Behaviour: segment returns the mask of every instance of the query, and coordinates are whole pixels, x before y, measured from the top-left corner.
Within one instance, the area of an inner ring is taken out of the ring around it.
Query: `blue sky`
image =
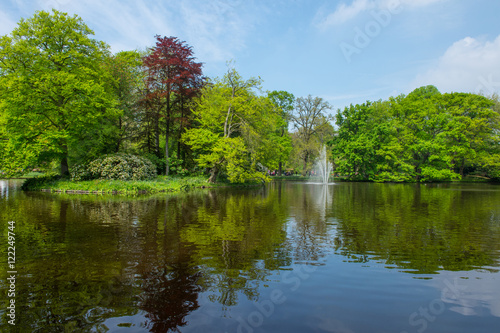
[[[298,97],[310,95],[319,96],[330,102],[335,109],[354,103],[388,98],[402,93],[406,94],[422,85],[433,84],[442,92],[483,92],[488,95],[500,91],[500,1],[496,0],[276,0],[205,0],[148,1],[88,0],[0,0],[0,35],[9,34],[21,17],[28,18],[37,10],[54,8],[72,14],[78,14],[96,34],[95,38],[102,40],[109,44],[113,52],[150,47],[154,44],[154,35],[176,36],[191,45],[198,60],[204,63],[204,74],[210,77],[222,76],[226,70],[226,62],[233,59],[236,68],[244,77],[261,76],[264,90],[286,90]]]

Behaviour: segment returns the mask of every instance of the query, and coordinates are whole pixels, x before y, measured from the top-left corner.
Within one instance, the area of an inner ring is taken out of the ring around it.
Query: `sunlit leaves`
[[[233,68],[221,79],[217,79],[203,88],[197,107],[194,111],[198,127],[187,131],[183,136],[183,141],[189,145],[195,151],[198,156],[196,160],[200,166],[208,168],[212,170],[210,181],[215,181],[218,172],[224,172],[230,182],[245,182],[249,180],[267,180],[263,169],[270,161],[272,155],[271,152],[279,138],[276,134],[276,130],[282,120],[277,110],[267,97],[257,96],[255,91],[260,85],[260,80],[252,78],[244,81]]]
[[[114,96],[110,96],[104,85],[107,75],[102,66],[104,59],[108,53],[106,44],[90,38],[93,33],[78,16],[72,16],[54,10],[50,13],[41,11],[28,19],[22,19],[9,36],[2,36],[0,43],[0,97],[4,109],[8,139],[12,147],[23,146],[22,150],[14,154],[10,161],[4,161],[2,167],[9,172],[20,166],[24,167],[55,159],[61,161],[62,173],[67,171],[68,153],[90,127],[98,126],[104,116],[112,117],[116,115]],[[25,156],[34,156],[29,160]]]
[[[374,103],[368,102],[361,105],[350,106],[337,114],[338,135],[334,140],[334,153],[337,157],[337,171],[353,179],[368,179],[378,181],[412,181],[454,180],[464,176],[465,167],[474,168],[481,167],[492,163],[491,149],[498,141],[495,137],[498,130],[498,114],[492,108],[492,101],[484,97],[472,94],[461,93],[441,94],[434,86],[420,87],[408,95]]]

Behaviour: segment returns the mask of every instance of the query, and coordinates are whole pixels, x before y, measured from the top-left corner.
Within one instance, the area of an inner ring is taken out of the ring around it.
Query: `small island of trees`
[[[243,78],[230,63],[224,77],[210,78],[203,76],[203,64],[196,59],[191,46],[175,37],[156,36],[156,44],[144,51],[123,51],[113,54],[107,44],[92,38],[94,32],[78,17],[54,10],[36,12],[33,17],[21,20],[11,34],[0,37],[0,171],[3,177],[19,176],[35,169],[77,181],[96,179],[146,180],[161,175],[165,177],[199,175],[210,182],[225,181],[236,183],[269,181],[269,170],[276,170],[278,175],[291,172],[304,175],[310,172],[322,146],[327,145],[336,174],[346,180],[407,182],[459,180],[472,175],[496,180],[500,179],[500,101],[497,95],[485,96],[469,93],[440,93],[435,86],[420,87],[409,94],[347,107],[332,117],[333,107],[319,96],[296,97],[287,91],[263,91],[261,78]]]

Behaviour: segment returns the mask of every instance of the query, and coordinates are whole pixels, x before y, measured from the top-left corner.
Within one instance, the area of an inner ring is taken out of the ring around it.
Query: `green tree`
[[[332,141],[333,153],[336,158],[336,171],[353,179],[384,181],[396,181],[411,180],[411,166],[406,161],[407,155],[398,139],[398,134],[403,128],[397,119],[392,116],[396,109],[400,98],[388,101],[368,102],[358,105],[352,105],[337,113],[336,118],[336,123],[339,129],[337,135]]]
[[[117,116],[114,114],[102,117],[99,122],[88,128],[80,139],[79,145],[74,147],[70,153],[69,157],[73,164],[85,164],[100,157],[104,154],[111,154],[123,151],[130,151],[133,147],[133,143],[139,136],[139,132],[140,126],[143,120],[139,101],[141,97],[140,91],[143,73],[141,66],[142,65],[140,52],[135,51],[123,51],[114,55],[110,55],[104,59],[103,67],[107,74],[105,77],[107,80],[105,86],[108,93],[116,98],[117,103],[116,108],[120,112]]]
[[[442,95],[435,86],[426,86],[415,89],[402,101],[402,111],[399,115],[404,129],[400,134],[405,150],[411,154],[411,160],[410,162],[413,166],[416,181],[425,180],[450,180],[458,177],[451,169],[453,165],[450,157],[447,153],[447,145],[446,134],[447,124],[450,120],[449,115],[442,106]]]
[[[310,95],[306,98],[301,97],[296,100],[294,111],[291,117],[292,122],[295,129],[294,136],[294,143],[295,155],[302,161],[302,173],[305,174],[313,161],[316,153],[321,149],[321,146],[330,140],[333,134],[333,128],[330,122],[330,115],[326,113],[331,109],[330,104],[319,97],[313,97]]]
[[[9,159],[3,160],[3,169],[12,171],[15,167],[25,167],[56,159],[60,161],[61,175],[69,174],[68,156],[71,149],[78,145],[88,129],[97,126],[104,117],[112,118],[118,115],[114,97],[105,87],[107,81],[103,63],[108,53],[107,45],[89,37],[94,33],[79,17],[53,10],[52,13],[40,11],[30,18],[21,20],[11,34],[0,37],[0,99],[9,143],[7,145]]]
[[[253,78],[244,80],[234,69],[230,69],[222,79],[216,79],[202,90],[202,95],[194,112],[196,121],[200,124],[197,128],[187,130],[183,137],[184,142],[192,148],[198,155],[197,161],[199,165],[210,169],[210,175],[209,182],[215,182],[220,171],[226,173],[230,182],[243,182],[254,179],[268,180],[262,168],[269,162],[270,150],[276,147],[275,134],[277,128],[282,125],[281,118],[267,97],[258,96],[254,90],[260,88],[261,80]]]
[[[111,87],[118,100],[118,108],[121,112],[120,117],[112,119],[112,125],[115,129],[115,133],[112,144],[113,152],[117,152],[130,145],[131,141],[137,137],[140,123],[142,119],[139,106],[140,92],[143,81],[143,76],[141,54],[137,51],[122,51],[109,58],[106,64],[107,68],[113,78]]]
[[[443,106],[450,116],[450,120],[447,124],[446,130],[448,142],[448,153],[452,159],[455,171],[464,177],[464,169],[467,163],[474,161],[479,162],[485,155],[480,153],[485,151],[489,142],[495,141],[495,134],[494,129],[498,120],[494,119],[499,116],[492,108],[494,102],[485,97],[468,93],[452,93],[443,95]]]
[[[499,118],[492,100],[478,95],[462,93],[441,94],[434,85],[416,89],[407,96],[402,95],[387,101],[369,102],[360,105],[352,106],[337,114],[338,135],[332,140],[334,153],[337,157],[338,170],[353,179],[381,181],[429,181],[458,179],[466,175],[466,169],[495,170],[498,164],[498,130]]]
[[[485,140],[485,148],[481,155],[478,156],[479,167],[484,171],[487,176],[497,181],[500,181],[500,111],[500,96],[496,93],[489,97],[493,104],[492,108],[495,113],[491,119],[490,118],[491,133],[490,137]]]
[[[294,95],[288,92],[284,91],[273,91],[268,93],[268,97],[271,101],[278,109],[278,111],[284,123],[277,130],[278,139],[276,140],[278,145],[277,149],[278,169],[278,175],[282,175],[283,162],[287,161],[289,157],[292,147],[291,142],[291,138],[289,134],[288,129],[291,118],[292,112],[294,107],[295,99]]]

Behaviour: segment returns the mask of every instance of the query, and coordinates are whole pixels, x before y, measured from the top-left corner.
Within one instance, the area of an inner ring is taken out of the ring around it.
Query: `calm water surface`
[[[0,181],[1,256],[2,260],[0,291],[2,295],[1,330],[8,332],[245,332],[396,332],[500,332],[500,186],[481,184],[441,184],[437,185],[344,183],[324,185],[284,182],[253,189],[218,189],[167,196],[111,197],[20,192],[18,181]],[[7,221],[16,221],[16,326],[7,323]]]

